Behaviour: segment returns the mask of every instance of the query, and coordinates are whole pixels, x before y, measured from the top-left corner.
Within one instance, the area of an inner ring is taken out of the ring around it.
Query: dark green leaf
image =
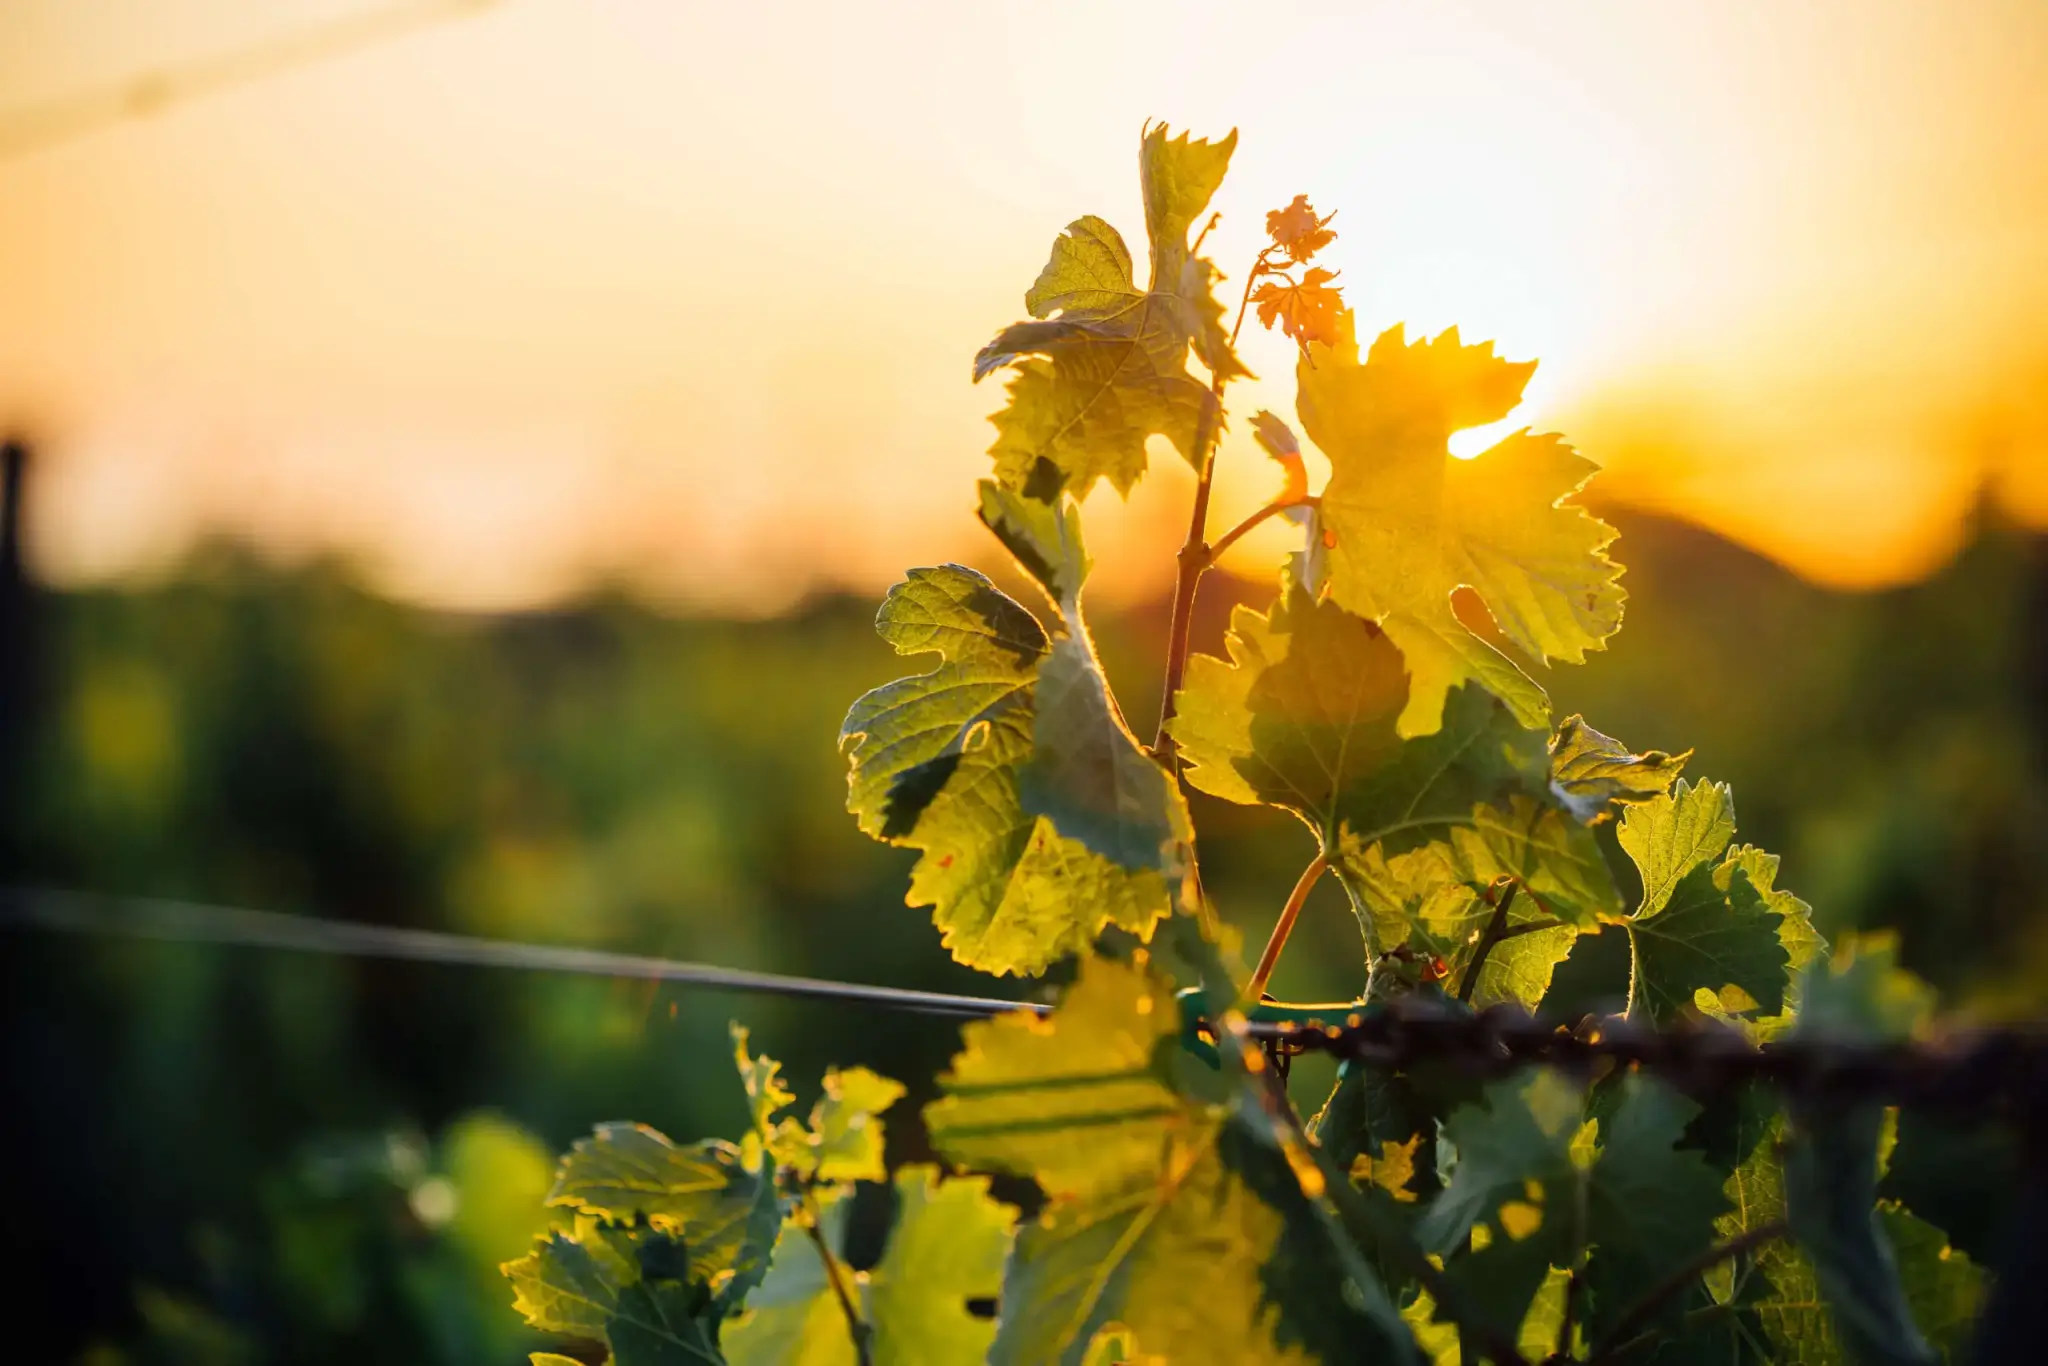
[[[1230,801],[1275,805],[1296,813],[1332,851],[1345,828],[1363,846],[1385,838],[1400,848],[1469,818],[1474,805],[1516,791],[1543,792],[1547,765],[1543,733],[1522,728],[1497,701],[1477,687],[1457,690],[1446,707],[1439,731],[1407,742],[1395,730],[1407,696],[1404,660],[1383,632],[1331,602],[1317,601],[1290,575],[1280,599],[1266,615],[1238,607],[1227,642],[1230,661],[1199,655],[1191,659],[1172,727],[1195,787]]]

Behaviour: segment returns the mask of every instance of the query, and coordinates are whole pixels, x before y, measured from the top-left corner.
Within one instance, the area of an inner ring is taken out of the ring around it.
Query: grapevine
[[[1944,1361],[1957,1358],[1987,1287],[1985,1275],[1935,1227],[1879,1194],[1894,1102],[1988,1103],[1994,1071],[2043,1078],[2043,1050],[1999,1041],[1926,1051],[1932,999],[1878,936],[1826,945],[1769,853],[1739,842],[1731,790],[1684,774],[1691,755],[1636,750],[1553,708],[1531,670],[1600,651],[1623,623],[1613,531],[1574,500],[1596,468],[1557,435],[1516,430],[1470,461],[1451,457],[1453,434],[1508,418],[1535,369],[1458,335],[1365,334],[1322,257],[1338,228],[1303,195],[1265,216],[1268,237],[1227,306],[1204,245],[1236,143],[1147,128],[1139,143],[1147,276],[1116,227],[1089,215],[1063,230],[1013,322],[974,356],[974,379],[1007,378],[975,510],[1039,600],[1026,606],[973,568],[914,568],[880,606],[878,633],[926,667],[861,696],[843,725],[851,814],[873,838],[917,851],[908,891],[959,962],[997,976],[1075,967],[1050,1014],[1024,1009],[972,1023],[921,1122],[943,1164],[883,1165],[883,1119],[905,1088],[862,1068],[829,1073],[809,1114],[736,1026],[734,1057],[752,1120],[738,1140],[681,1145],[633,1123],[604,1124],[565,1155],[550,1201],[556,1226],[507,1271],[521,1314],[586,1359],[601,1348],[622,1366],[788,1362],[907,1366],[1151,1363]],[[1196,472],[1188,533],[1177,555],[1158,734],[1142,744],[1105,676],[1085,612],[1084,504],[1101,481],[1126,494],[1168,448]],[[1245,971],[1203,882],[1188,792],[1291,813],[1309,833],[1308,857],[1255,968]],[[1278,492],[1210,538],[1215,470],[1248,315],[1296,343],[1297,425],[1262,410],[1247,425],[1282,476]],[[1327,876],[1348,898],[1362,944],[1357,1000],[1309,1009],[1270,1004],[1263,992],[1314,887]],[[1236,609],[1219,654],[1194,652],[1195,597],[1221,551],[1274,518],[1299,535],[1268,607]],[[1631,972],[1621,1015],[1560,1023],[1542,1014],[1557,966],[1597,933],[1625,939]],[[1290,1058],[1313,1047],[1343,1059],[1328,1100],[1304,1118],[1281,1085]],[[853,1194],[882,1186],[893,1211],[879,1257],[858,1266],[847,1237]],[[990,1177],[1029,1178],[1035,1213],[996,1199]],[[1311,493],[1303,437],[1329,461],[1328,481]]]

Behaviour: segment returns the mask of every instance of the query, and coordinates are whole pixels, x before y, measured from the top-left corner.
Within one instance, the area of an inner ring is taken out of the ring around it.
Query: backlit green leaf
[[[1725,784],[1688,784],[1681,778],[1670,793],[1627,808],[1617,838],[1641,872],[1644,896],[1636,912],[1625,920],[1632,954],[1628,1015],[1660,1026],[1696,1009],[1696,997],[1705,992],[1731,1015],[1755,1011],[1769,1017],[1783,1010],[1790,980],[1786,920],[1804,907],[1788,894],[1759,890],[1749,870],[1766,871],[1764,856],[1753,850],[1727,852],[1735,827],[1732,797]],[[1790,937],[1796,944],[1805,932],[1795,928]]]
[[[1408,660],[1413,682],[1398,725],[1404,736],[1436,730],[1449,689],[1469,679],[1496,688],[1529,725],[1541,721],[1541,691],[1456,620],[1451,599],[1459,586],[1474,589],[1507,640],[1536,660],[1580,661],[1619,628],[1623,598],[1618,569],[1604,553],[1615,532],[1579,507],[1565,503],[1597,469],[1555,436],[1516,432],[1472,460],[1454,459],[1447,445],[1453,432],[1498,421],[1518,404],[1535,363],[1511,364],[1493,355],[1491,344],[1466,346],[1453,328],[1436,339],[1407,343],[1399,326],[1381,335],[1362,358],[1348,311],[1335,345],[1310,344],[1297,368],[1298,410],[1306,433],[1330,459],[1332,474],[1322,494],[1318,526],[1328,542],[1326,591],[1339,605],[1381,624]]]
[[[1052,504],[1028,497],[987,479],[978,482],[980,501],[978,516],[1018,563],[1038,582],[1061,613],[1071,618],[1077,614],[1079,594],[1091,567],[1082,539],[1079,507],[1066,497]]]
[[[675,1234],[688,1242],[694,1263],[710,1272],[733,1268],[746,1247],[762,1184],[758,1175],[743,1166],[739,1148],[716,1139],[681,1147],[646,1125],[613,1122],[599,1125],[590,1137],[577,1140],[565,1157],[547,1203],[625,1225],[644,1218],[650,1226]]]
[[[1075,221],[1059,239],[1025,302],[1033,320],[1006,327],[975,357],[975,379],[1012,366],[1008,405],[993,417],[998,434],[991,451],[1000,483],[1050,504],[1063,489],[1083,497],[1101,476],[1126,493],[1146,469],[1146,439],[1162,433],[1191,461],[1197,458],[1196,439],[1209,389],[1186,369],[1191,343],[1215,374],[1243,374],[1222,333],[1219,308],[1213,300],[1214,268],[1189,256],[1189,232],[1226,172],[1236,134],[1215,143],[1167,136],[1163,126],[1148,132],[1141,145],[1141,170],[1151,255],[1150,283],[1142,291],[1135,282],[1130,251],[1114,228],[1093,215]]]
[[[940,1081],[943,1096],[926,1108],[925,1119],[935,1148],[963,1167],[1031,1175],[1054,1197],[1084,1195],[1127,1185],[1137,1174],[1154,1173],[1169,1142],[1191,1142],[1209,1123],[1186,1107],[1154,1065],[1158,1050],[1176,1043],[1180,1018],[1169,990],[1143,970],[1091,957],[1049,1020],[1021,1012],[965,1026],[961,1051]]]
[[[1618,897],[1592,834],[1560,811],[1518,795],[1503,806],[1473,808],[1468,823],[1451,829],[1447,837],[1390,858],[1377,846],[1363,847],[1348,837],[1340,844],[1338,867],[1362,917],[1368,944],[1384,949],[1404,944],[1424,959],[1443,959],[1446,989],[1458,989],[1490,928],[1496,909],[1481,893],[1504,877],[1518,879],[1518,891],[1507,901],[1506,934],[1488,950],[1470,999],[1475,1008],[1510,1000],[1533,1010],[1547,992],[1553,969],[1569,954],[1580,932],[1618,911]]]
[[[933,1166],[906,1166],[896,1176],[897,1213],[884,1252],[869,1281],[869,1301],[876,1330],[876,1366],[950,1366],[984,1362],[995,1335],[995,1322],[970,1312],[970,1301],[995,1299],[1000,1292],[1017,1211],[989,1197],[986,1179],[960,1176],[942,1182]]]
[[[1619,741],[1596,730],[1575,714],[1559,724],[1550,744],[1552,783],[1586,820],[1612,802],[1637,803],[1668,793],[1691,755],[1691,750],[1675,755],[1657,749],[1635,754]]]
[[[538,1240],[534,1248],[520,1258],[505,1263],[502,1269],[515,1290],[514,1307],[531,1326],[545,1331],[603,1341],[618,1298],[621,1276],[616,1267],[602,1260],[581,1242],[561,1232],[553,1232]]]
[[[746,1310],[724,1330],[720,1342],[730,1366],[855,1366],[857,1356],[849,1324],[822,1259],[804,1221],[808,1216],[793,1212],[785,1220],[775,1242],[771,1272],[747,1302]],[[824,1200],[818,1229],[839,1258],[844,1287],[864,1316],[867,1312],[861,1283],[844,1263],[845,1225],[851,1202],[835,1193]]]
[[[1004,1285],[1001,1321],[989,1360],[997,1364],[1081,1363],[1099,1332],[1120,1323],[1166,1361],[1312,1361],[1336,1359],[1317,1346],[1333,1333],[1353,1342],[1371,1327],[1333,1287],[1317,1294],[1322,1319],[1298,1319],[1278,1285],[1295,1237],[1287,1213],[1259,1193],[1247,1164],[1279,1162],[1236,1129],[1220,1107],[1181,1095],[1166,1078],[1181,1059],[1178,1016],[1167,987],[1140,967],[1091,958],[1051,1018],[1017,1014],[966,1027],[963,1048],[926,1118],[935,1146],[954,1163],[1033,1176],[1051,1198],[1039,1220],[1020,1231]],[[1327,1248],[1315,1267],[1289,1274],[1329,1276]]]
[[[539,1240],[532,1252],[502,1268],[515,1287],[515,1307],[537,1329],[607,1343],[618,1366],[713,1366],[724,1361],[717,1348],[718,1322],[725,1308],[681,1241],[662,1231],[593,1228],[572,1237],[558,1231]]]
[[[1316,601],[1291,574],[1280,598],[1266,615],[1238,607],[1227,639],[1230,661],[1199,655],[1191,658],[1172,728],[1194,787],[1230,801],[1276,805],[1297,814],[1331,851],[1344,828],[1363,846],[1381,839],[1412,844],[1467,818],[1475,804],[1514,792],[1545,790],[1544,735],[1521,726],[1480,688],[1463,688],[1450,699],[1440,730],[1425,738],[1404,742],[1394,725],[1408,698],[1402,655],[1378,628],[1328,601]]]
[[[812,1111],[809,1129],[812,1163],[803,1174],[821,1181],[881,1181],[886,1175],[883,1159],[884,1131],[878,1117],[906,1092],[903,1085],[860,1066],[842,1071],[828,1068],[823,1080],[823,1096]]]
[[[856,701],[841,731],[851,765],[848,805],[869,835],[923,851],[912,875],[908,903],[931,906],[945,944],[961,962],[993,972],[1037,973],[1064,954],[1084,950],[1111,923],[1143,936],[1168,908],[1168,876],[1179,877],[1178,843],[1150,836],[1185,831],[1185,810],[1176,788],[1145,777],[1146,760],[1114,711],[1083,636],[1068,634],[1056,646],[1030,614],[973,570],[946,566],[915,571],[891,592],[878,617],[878,631],[903,654],[937,651],[944,659],[933,671],[884,685]],[[1043,728],[1055,743],[1040,755],[1037,694],[1043,665],[1063,724]]]

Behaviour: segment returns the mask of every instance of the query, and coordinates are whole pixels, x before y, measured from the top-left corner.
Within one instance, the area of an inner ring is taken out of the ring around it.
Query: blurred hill
[[[673,619],[613,592],[543,615],[462,618],[390,604],[333,562],[283,569],[218,543],[153,585],[24,596],[9,610],[0,881],[205,900],[953,991],[1001,990],[946,961],[925,912],[901,905],[909,857],[865,840],[846,816],[837,724],[857,693],[903,670],[869,629],[873,603],[829,598],[774,622]],[[736,1130],[742,1107],[723,1060],[725,1018],[739,1014],[802,1083],[828,1063],[865,1063],[910,1082],[916,1104],[957,1041],[941,1022],[595,981],[172,946],[9,938],[0,975],[7,1075],[20,1104],[7,1157],[59,1200],[5,1221],[17,1295],[47,1307],[48,1359],[70,1359],[91,1343],[144,1343],[133,1360],[256,1360],[291,1343],[291,1359],[516,1360],[519,1345],[488,1267],[525,1226],[457,1236],[418,1193],[482,1162],[531,1209],[535,1155],[603,1119],[632,1115],[680,1136]],[[1548,677],[1557,705],[1640,747],[1697,748],[1690,772],[1734,783],[1743,837],[1785,856],[1781,880],[1812,902],[1822,929],[1897,925],[1910,963],[1961,1004],[2010,1011],[2048,1003],[2048,541],[1987,522],[1960,558],[1919,586],[1857,597],[1821,591],[1705,532],[1612,513],[1631,596],[1628,624],[1608,653]],[[1257,944],[1311,846],[1288,818],[1202,801],[1205,872],[1227,915]],[[1361,984],[1356,929],[1326,884],[1276,984],[1284,996],[1348,996]],[[1097,622],[1111,674],[1141,732],[1156,713],[1164,603]],[[1197,648],[1216,649],[1232,602],[1264,602],[1263,586],[1215,577],[1204,588]],[[1597,938],[1574,965],[1591,1000],[1609,985]],[[899,1157],[922,1143],[904,1106],[890,1136]]]

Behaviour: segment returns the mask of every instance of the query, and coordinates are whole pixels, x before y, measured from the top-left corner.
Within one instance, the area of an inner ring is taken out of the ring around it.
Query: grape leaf
[[[1469,824],[1451,828],[1446,838],[1389,858],[1379,846],[1362,847],[1350,837],[1340,843],[1338,867],[1353,895],[1368,943],[1378,951],[1404,944],[1422,958],[1443,960],[1447,990],[1461,984],[1496,912],[1481,892],[1502,877],[1514,877],[1521,886],[1508,906],[1505,928],[1511,934],[1490,946],[1470,999],[1479,1008],[1509,1000],[1533,1010],[1546,994],[1554,968],[1569,954],[1580,933],[1619,911],[1618,897],[1591,833],[1556,810],[1517,794],[1505,806],[1473,808]]]
[[[878,1117],[906,1092],[903,1085],[860,1066],[843,1071],[829,1068],[823,1077],[823,1096],[811,1112],[806,1161],[798,1167],[799,1175],[823,1181],[881,1181],[886,1175],[883,1156],[884,1132]]]
[[[1722,1179],[1696,1150],[1677,1146],[1700,1107],[1666,1085],[1638,1072],[1623,1076],[1603,1114],[1587,1197],[1587,1240],[1592,1249],[1584,1277],[1587,1294],[1586,1326],[1596,1341],[1610,1332],[1627,1312],[1673,1270],[1705,1250],[1716,1238],[1716,1222],[1728,1208]]]
[[[717,1350],[718,1324],[729,1304],[709,1289],[700,1266],[692,1264],[684,1244],[665,1232],[641,1228],[594,1230],[575,1238],[556,1230],[537,1241],[533,1251],[501,1268],[516,1288],[514,1307],[537,1329],[608,1343],[617,1366],[678,1366],[682,1363],[721,1363],[724,1359]]]
[[[1181,790],[1164,768],[1141,748],[1122,718],[1088,636],[1079,632],[1061,637],[1038,670],[1033,754],[1018,772],[1019,797],[1025,810],[1050,818],[1058,833],[1124,869],[1177,874],[1192,831]]]
[[[984,1178],[959,1178],[941,1183],[935,1167],[906,1165],[895,1176],[897,1209],[882,1259],[871,1273],[853,1273],[845,1267],[848,1202],[835,1194],[826,1200],[818,1230],[840,1259],[847,1289],[870,1332],[873,1366],[969,1366],[984,1359],[995,1332],[994,1322],[971,1314],[967,1302],[997,1295],[1016,1211],[989,1198]],[[855,1366],[857,1355],[845,1314],[816,1246],[798,1215],[792,1215],[777,1242],[774,1271],[722,1336],[730,1366]]]
[[[717,1318],[708,1314],[707,1293],[702,1286],[685,1281],[644,1279],[623,1288],[608,1333],[614,1366],[719,1366],[724,1360],[717,1347]]]
[[[1216,381],[1253,376],[1233,349],[1230,331],[1224,327],[1225,307],[1215,294],[1215,286],[1227,278],[1207,258],[1191,256],[1182,268],[1179,295],[1183,306],[1189,310],[1193,328],[1191,342],[1195,355]]]
[[[1780,861],[1777,856],[1750,845],[1731,845],[1723,862],[1739,867],[1767,908],[1779,915],[1778,938],[1786,952],[1789,978],[1782,1009],[1777,1015],[1737,1017],[1724,1012],[1719,1001],[1711,999],[1704,993],[1696,993],[1695,1002],[1704,1012],[1739,1026],[1759,1044],[1787,1032],[1798,1018],[1809,968],[1828,947],[1811,922],[1811,907],[1791,891],[1774,886]]]
[[[749,1055],[749,1030],[733,1021],[729,1026],[735,1066],[748,1100],[752,1133],[766,1142],[777,1130],[776,1116],[796,1098],[781,1077],[779,1063],[770,1057]]]
[[[1779,1239],[1758,1249],[1749,1268],[1726,1268],[1708,1280],[1714,1301],[1729,1308],[1770,1344],[1756,1358],[1805,1366],[1832,1366],[1847,1359],[1843,1339],[1827,1303],[1813,1258],[1797,1243]],[[1874,1209],[1877,1232],[1896,1262],[1899,1289],[1912,1319],[1940,1360],[1967,1361],[1971,1327],[1986,1291],[1984,1272],[1950,1245],[1941,1230],[1909,1213],[1895,1201],[1882,1201]],[[1737,1147],[1746,1154],[1724,1187],[1735,1208],[1718,1222],[1721,1236],[1731,1238],[1787,1217],[1786,1129],[1777,1109],[1753,1101],[1745,1108],[1743,1137]],[[1848,1221],[1861,1239],[1861,1217]]]
[[[1315,831],[1325,850],[1335,850],[1340,830],[1347,827],[1362,846],[1384,838],[1409,843],[1468,817],[1474,804],[1516,790],[1543,791],[1546,771],[1542,734],[1524,728],[1480,688],[1462,688],[1449,700],[1442,728],[1426,738],[1404,742],[1395,725],[1408,697],[1401,654],[1380,630],[1331,602],[1315,600],[1290,573],[1280,598],[1266,615],[1239,606],[1227,639],[1229,662],[1202,654],[1191,658],[1171,729],[1186,763],[1188,781],[1203,792],[1242,804],[1270,804],[1292,811]]]
[[[1285,208],[1267,213],[1267,231],[1274,244],[1284,250],[1289,261],[1295,264],[1305,263],[1336,239],[1336,232],[1327,226],[1333,215],[1318,217],[1305,195],[1297,195]]]
[[[978,516],[1018,563],[1042,587],[1062,615],[1076,616],[1080,592],[1091,567],[1082,538],[1079,509],[1069,498],[1050,503],[1027,497],[987,479],[978,482],[980,501]]]
[[[1836,1333],[1856,1360],[1895,1366],[1929,1366],[1937,1355],[1916,1327],[1898,1259],[1875,1209],[1885,1118],[1881,1106],[1866,1103],[1846,1106],[1795,1105],[1784,1160],[1786,1209],[1794,1235],[1809,1259]],[[1847,939],[1829,963],[1816,962],[1807,974],[1802,1014],[1792,1032],[1794,1038],[1904,1039],[1921,1025],[1932,1009],[1932,992],[1896,965],[1896,944],[1886,938]]]
[[[1302,1351],[1281,1349],[1275,1339],[1276,1310],[1262,1302],[1258,1271],[1281,1234],[1281,1217],[1232,1176],[1212,1142],[1190,1149],[1175,1145],[1162,1169],[1113,1196],[1095,1201],[1057,1203],[1021,1232],[1005,1287],[1004,1311],[990,1360],[992,1366],[1020,1366],[1082,1361],[1094,1332],[1113,1322],[1127,1325],[1168,1361],[1245,1361],[1303,1363],[1315,1360]]]
[[[547,1204],[624,1225],[640,1220],[687,1241],[694,1263],[709,1274],[737,1267],[746,1256],[762,1195],[763,1179],[743,1165],[740,1148],[717,1139],[681,1147],[648,1126],[623,1122],[598,1124],[592,1136],[577,1140],[565,1156]]]
[[[946,566],[915,571],[889,594],[878,616],[877,630],[902,654],[938,651],[944,660],[934,671],[885,684],[855,702],[840,733],[851,764],[848,804],[868,834],[924,853],[913,870],[908,904],[931,906],[944,943],[961,962],[995,973],[1037,973],[1063,954],[1084,950],[1109,923],[1143,936],[1168,908],[1167,875],[1179,875],[1179,849],[1148,836],[1185,830],[1185,805],[1163,776],[1148,785],[1136,744],[1110,704],[1084,635],[1070,633],[1056,645],[1028,612],[971,569]],[[1059,723],[1040,725],[1037,695],[1042,669],[1050,671]],[[1124,866],[1113,855],[1142,856],[1141,867]],[[1040,734],[1047,734],[1052,747],[1039,753]],[[1164,807],[1139,809],[1146,798]]]
[[[1637,915],[1654,914],[1667,904],[1681,879],[1694,869],[1714,863],[1728,846],[1736,830],[1731,789],[1725,784],[1703,782],[1689,785],[1681,779],[1667,799],[1647,801],[1628,810],[1617,832],[1617,840],[1639,870],[1644,888]]]
[[[986,1179],[960,1176],[941,1182],[933,1166],[906,1166],[896,1176],[897,1215],[884,1252],[870,1282],[870,1302],[876,1326],[877,1366],[982,1362],[996,1334],[994,1322],[971,1313],[969,1301],[995,1298],[1000,1289],[1016,1216],[1015,1209],[990,1198]]]
[[[1942,1362],[1959,1364],[1969,1360],[1975,1325],[1987,1291],[1985,1270],[1951,1245],[1942,1230],[1908,1212],[1897,1201],[1885,1201],[1877,1207],[1882,1230],[1895,1253],[1901,1281],[1913,1318]]]
[[[1559,724],[1550,742],[1552,784],[1581,820],[1590,820],[1612,802],[1637,803],[1668,793],[1693,751],[1673,755],[1657,749],[1635,754],[1620,742],[1596,730],[1575,714]]]
[[[1168,1144],[1195,1142],[1208,1124],[1191,1112],[1153,1066],[1155,1052],[1178,1039],[1178,1010],[1166,987],[1139,969],[1091,957],[1049,1021],[1022,1012],[968,1025],[952,1069],[940,1078],[942,1096],[924,1111],[933,1146],[962,1166],[1032,1175],[1051,1196],[1082,1196],[1120,1188],[1137,1176],[1154,1174]]]
[[[791,1211],[776,1238],[770,1274],[720,1336],[724,1359],[734,1366],[855,1366],[857,1355],[845,1313],[831,1285],[828,1273],[804,1222],[808,1216]],[[846,1219],[851,1203],[836,1191],[820,1197],[819,1231],[842,1261],[841,1274],[854,1282],[846,1287],[865,1316],[860,1283],[844,1265]]]
[[[1597,1339],[1671,1268],[1708,1247],[1726,1203],[1719,1178],[1696,1152],[1676,1147],[1697,1107],[1662,1084],[1632,1073],[1590,1105],[1585,1091],[1555,1073],[1540,1072],[1490,1085],[1484,1106],[1462,1106],[1443,1122],[1444,1135],[1456,1153],[1449,1182],[1424,1213],[1417,1233],[1426,1248],[1445,1258],[1445,1272],[1472,1297],[1474,1308],[1505,1333],[1520,1331],[1555,1268],[1583,1267],[1589,1327]]]
[[[1244,374],[1222,333],[1220,308],[1213,300],[1214,268],[1189,254],[1188,232],[1220,184],[1235,145],[1235,132],[1218,142],[1168,137],[1164,126],[1148,130],[1141,143],[1140,165],[1151,256],[1150,283],[1139,290],[1130,253],[1113,226],[1093,216],[1075,221],[1055,243],[1050,258],[1025,299],[1032,320],[1007,326],[975,357],[975,380],[1011,366],[1008,406],[993,416],[998,435],[991,451],[1001,483],[1051,503],[1063,489],[1083,497],[1102,476],[1125,494],[1145,472],[1147,437],[1162,433],[1193,463],[1203,409],[1212,401],[1207,386],[1187,372],[1187,354],[1192,343],[1215,375]]]
[[[1790,954],[1782,937],[1789,903],[1782,897],[1767,898],[1753,883],[1748,867],[1759,866],[1754,850],[1723,858],[1735,829],[1732,796],[1725,784],[1688,784],[1681,778],[1670,794],[1627,808],[1617,839],[1642,873],[1643,896],[1636,912],[1619,922],[1628,930],[1632,963],[1627,1015],[1661,1027],[1695,1008],[1698,993],[1710,993],[1740,1008],[1774,1016],[1785,1008]]]
[[[1056,506],[1039,503],[986,481],[981,485],[983,519],[1053,599],[1060,611],[1060,629],[1036,673],[1034,751],[1018,772],[1019,798],[1024,811],[1050,817],[1059,833],[1126,868],[1173,870],[1192,834],[1182,793],[1167,771],[1137,744],[1112,696],[1083,617],[1080,596],[1089,567],[1077,505],[1062,496]]]
[[[1315,342],[1329,347],[1339,341],[1339,318],[1343,305],[1340,289],[1330,287],[1337,274],[1321,267],[1308,269],[1299,283],[1284,275],[1260,285],[1251,296],[1261,324],[1270,330],[1277,321],[1284,333],[1304,348]]]
[[[514,1308],[532,1326],[543,1331],[602,1341],[617,1302],[621,1276],[617,1266],[601,1260],[585,1244],[557,1230],[537,1240],[535,1247],[522,1257],[504,1263],[501,1269],[515,1289]]]
[[[1497,689],[1528,725],[1539,724],[1548,710],[1541,688],[1457,621],[1451,594],[1462,585],[1475,591],[1508,641],[1537,660],[1579,661],[1619,628],[1623,597],[1618,568],[1604,553],[1615,532],[1577,506],[1563,504],[1597,468],[1555,437],[1516,432],[1471,461],[1451,458],[1447,440],[1456,431],[1502,419],[1519,401],[1535,362],[1512,364],[1495,357],[1490,345],[1464,346],[1453,328],[1432,341],[1406,342],[1399,326],[1381,334],[1361,361],[1351,313],[1341,313],[1335,342],[1310,346],[1297,368],[1298,410],[1307,433],[1329,458],[1333,472],[1322,494],[1318,523],[1327,547],[1327,592],[1341,606],[1380,623],[1409,662],[1412,690],[1398,725],[1403,735],[1427,734],[1438,727],[1446,694],[1461,681],[1477,680]]]
[[[1333,1359],[1302,1346],[1303,1335],[1328,1336],[1326,1325],[1292,1318],[1289,1300],[1265,1274],[1293,1245],[1287,1217],[1246,1176],[1262,1153],[1217,1106],[1182,1095],[1166,1078],[1180,1056],[1178,1011],[1166,985],[1140,967],[1091,957],[1051,1018],[1017,1014],[966,1026],[962,1050],[925,1117],[935,1146],[954,1163],[1033,1176],[1051,1199],[1039,1219],[1020,1231],[1003,1289],[1003,1313],[989,1360],[996,1364],[1081,1363],[1099,1332],[1118,1323],[1168,1361],[1224,1360],[1302,1362]],[[1321,1293],[1323,1315],[1353,1339],[1368,1328],[1333,1286]]]

